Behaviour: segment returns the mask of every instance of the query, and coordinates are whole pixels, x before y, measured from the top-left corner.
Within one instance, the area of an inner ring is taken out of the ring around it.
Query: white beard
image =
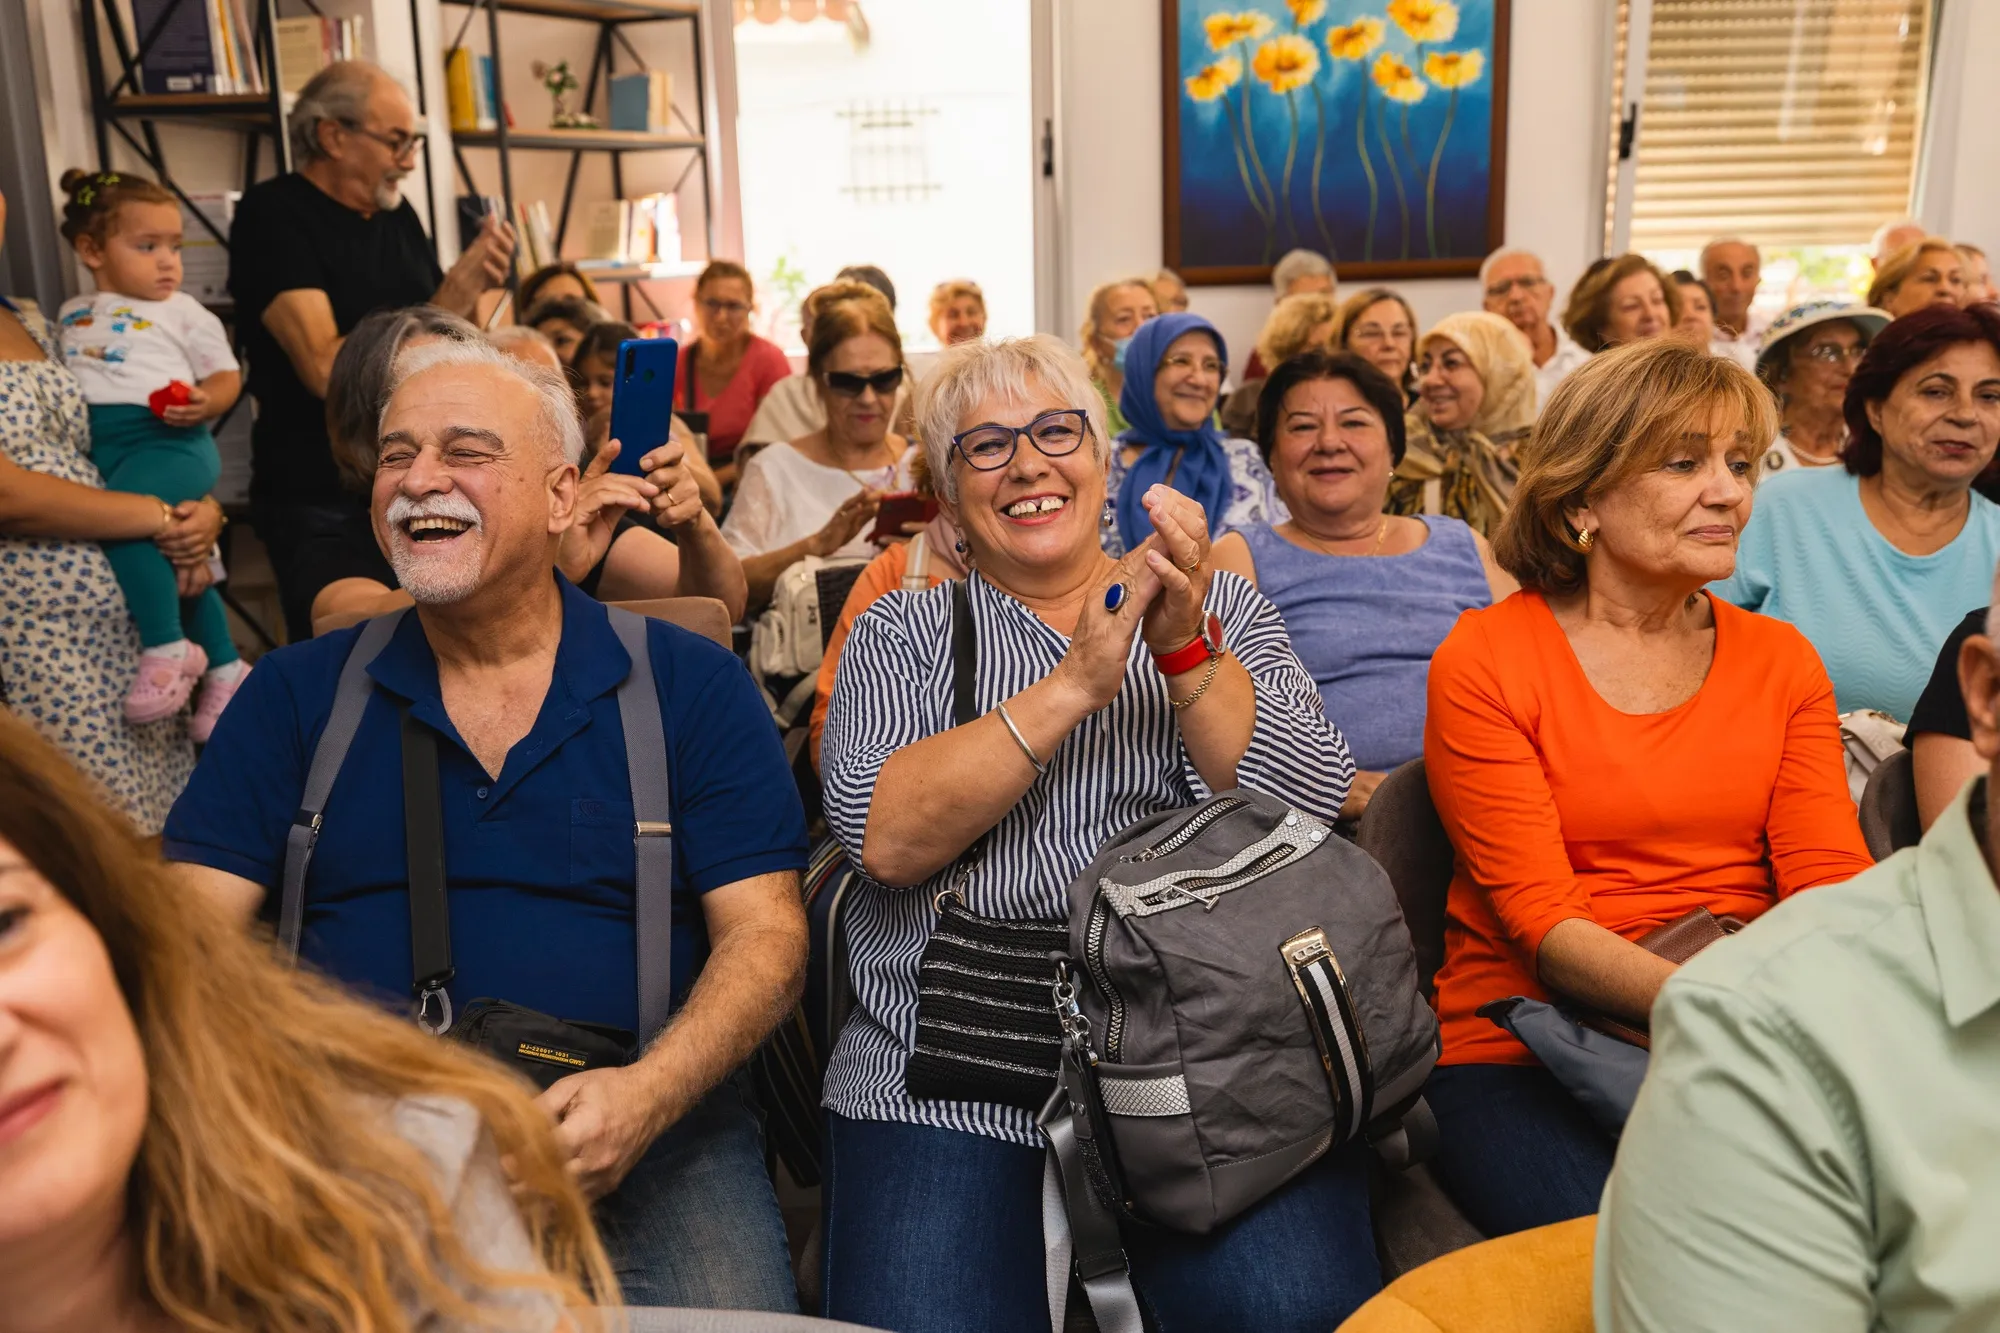
[[[384,518],[389,535],[387,556],[400,584],[419,605],[438,605],[458,602],[478,589],[482,570],[483,523],[477,507],[457,493],[432,495],[419,502],[399,493],[390,500]],[[471,528],[449,542],[447,551],[411,539],[404,526],[409,520],[426,516],[447,517],[471,523]]]

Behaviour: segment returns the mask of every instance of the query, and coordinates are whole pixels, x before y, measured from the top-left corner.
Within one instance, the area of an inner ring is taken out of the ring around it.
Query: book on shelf
[[[228,290],[229,257],[226,245],[215,236],[217,231],[224,239],[230,235],[234,209],[241,196],[240,190],[188,194],[180,206],[183,225],[181,256],[183,272],[181,288],[205,305],[223,304],[231,299]],[[195,208],[214,226],[214,232],[196,216]]]
[[[209,5],[202,0],[131,0],[131,15],[135,48],[149,34],[158,32],[140,68],[140,88],[146,94],[209,93],[223,91],[214,86],[217,70],[209,17]]]
[[[580,260],[607,264],[623,264],[627,258],[626,248],[631,226],[632,202],[622,199],[594,201],[585,209],[584,248]]]
[[[516,243],[515,264],[518,273],[524,277],[556,261],[555,247],[545,201],[537,200],[531,204],[517,200],[515,208]]]
[[[493,60],[490,55],[476,54],[463,47],[452,47],[446,53],[445,67],[448,118],[453,132],[491,131],[497,128],[495,109]],[[506,121],[511,128],[514,122],[510,113]]]
[[[671,110],[669,75],[663,71],[652,70],[612,76],[609,81],[609,129],[663,134],[667,129]]]
[[[358,16],[337,19],[310,16],[277,20],[275,33],[280,90],[295,97],[313,76],[335,61],[361,58],[364,17]],[[242,0],[231,0],[240,5]]]

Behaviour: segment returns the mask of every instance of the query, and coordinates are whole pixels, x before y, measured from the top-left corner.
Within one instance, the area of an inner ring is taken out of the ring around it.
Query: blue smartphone
[[[609,470],[630,475],[641,475],[640,460],[669,439],[679,346],[673,338],[624,340],[618,347],[609,438],[620,441],[621,449]]]

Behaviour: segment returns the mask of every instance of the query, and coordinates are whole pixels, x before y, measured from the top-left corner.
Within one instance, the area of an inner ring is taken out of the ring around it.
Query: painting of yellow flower
[[[1483,71],[1484,55],[1475,50],[1462,52],[1432,52],[1425,58],[1425,73],[1432,82],[1443,89],[1456,89],[1465,87],[1477,81]]]
[[[1459,23],[1459,6],[1447,0],[1389,0],[1387,15],[1413,42],[1426,43],[1449,41],[1456,35]]]
[[[1166,64],[1164,258],[1199,282],[1242,282],[1292,248],[1312,249],[1364,281],[1474,274],[1482,258],[1499,245],[1497,192],[1504,177],[1507,27],[1523,0],[1161,0]]]
[[[1220,13],[1211,15],[1204,20],[1204,27],[1211,50],[1222,51],[1237,43],[1258,40],[1272,31],[1276,21],[1269,15],[1255,10],[1233,13]]]
[[[1383,20],[1373,17],[1363,17],[1350,24],[1329,28],[1325,38],[1329,53],[1335,60],[1362,61],[1383,43],[1385,27]]]
[[[1408,104],[1420,102],[1426,94],[1427,87],[1406,62],[1394,53],[1385,52],[1375,61],[1371,74],[1373,80],[1386,96],[1396,101]]]
[[[1242,63],[1237,57],[1230,55],[1204,67],[1185,81],[1189,96],[1198,102],[1210,102],[1222,96],[1242,78]]]
[[[1287,34],[1269,40],[1259,45],[1252,62],[1252,71],[1273,93],[1284,94],[1309,84],[1319,68],[1319,57],[1312,43],[1305,38],[1294,34]]]

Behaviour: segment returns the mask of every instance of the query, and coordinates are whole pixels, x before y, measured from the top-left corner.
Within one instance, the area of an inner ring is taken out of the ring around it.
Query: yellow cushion
[[[1341,1325],[1338,1333],[1592,1333],[1591,1284],[1596,1218],[1589,1216],[1485,1242],[1438,1258],[1398,1279]]]

